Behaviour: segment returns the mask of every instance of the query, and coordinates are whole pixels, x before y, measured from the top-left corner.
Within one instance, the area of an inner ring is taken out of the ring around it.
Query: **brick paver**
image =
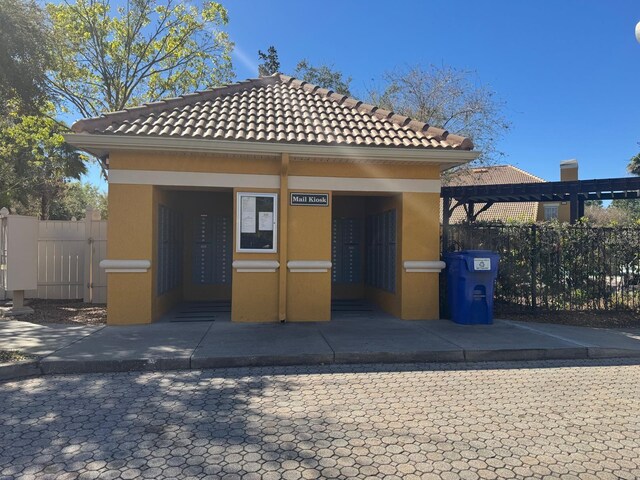
[[[34,378],[0,385],[0,478],[78,478],[82,479],[185,478],[268,479],[363,478],[489,479],[502,478],[560,478],[575,479],[640,478],[640,366],[625,361],[500,363],[468,365],[344,366],[229,370],[225,371],[82,375]]]

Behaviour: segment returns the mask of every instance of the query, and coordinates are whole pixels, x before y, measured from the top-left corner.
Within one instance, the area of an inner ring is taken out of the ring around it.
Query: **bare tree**
[[[384,77],[386,86],[378,90],[373,89],[369,92],[372,103],[454,133],[470,137],[481,154],[476,163],[492,163],[505,154],[497,150],[496,145],[501,136],[510,128],[510,124],[505,117],[503,111],[505,105],[488,86],[480,84],[474,72],[444,66],[440,67],[432,65],[426,67],[418,65],[388,72]]]

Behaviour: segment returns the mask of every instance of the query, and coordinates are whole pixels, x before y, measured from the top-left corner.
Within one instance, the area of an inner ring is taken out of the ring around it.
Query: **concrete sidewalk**
[[[82,327],[62,325],[45,326],[13,321],[0,321],[0,350],[20,350],[40,356],[37,367],[43,374],[153,370],[196,369],[239,366],[300,365],[339,363],[402,363],[407,362],[572,359],[619,357],[640,357],[640,330],[599,329],[498,320],[492,325],[470,326],[458,325],[446,320],[430,321],[401,321],[387,315],[377,313],[367,317],[342,318],[326,323],[245,324],[227,322],[169,323],[122,327]]]

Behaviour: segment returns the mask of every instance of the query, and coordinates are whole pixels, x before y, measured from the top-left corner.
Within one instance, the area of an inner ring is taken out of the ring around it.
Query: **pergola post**
[[[472,200],[467,203],[467,209],[466,207],[467,215],[467,222],[471,222],[475,221],[475,217],[474,212],[475,208],[475,204]]]
[[[443,196],[443,216],[442,239],[442,253],[444,253],[448,247],[449,235],[449,228],[451,213],[451,197],[447,196]]]
[[[570,223],[572,224],[576,223],[579,218],[579,203],[578,194],[576,193],[571,193],[570,198]]]
[[[583,198],[579,198],[578,203],[578,219],[580,219],[584,217],[585,213],[585,201]]]

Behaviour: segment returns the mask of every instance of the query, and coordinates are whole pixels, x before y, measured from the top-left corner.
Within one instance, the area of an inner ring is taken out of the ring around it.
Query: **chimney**
[[[575,159],[571,159],[569,160],[565,160],[560,162],[560,181],[569,181],[578,180],[578,161]]]
[[[569,160],[560,161],[560,181],[573,181],[578,180],[578,161],[574,158]],[[570,222],[570,206],[569,202],[562,202],[558,208],[558,220],[561,222]]]

